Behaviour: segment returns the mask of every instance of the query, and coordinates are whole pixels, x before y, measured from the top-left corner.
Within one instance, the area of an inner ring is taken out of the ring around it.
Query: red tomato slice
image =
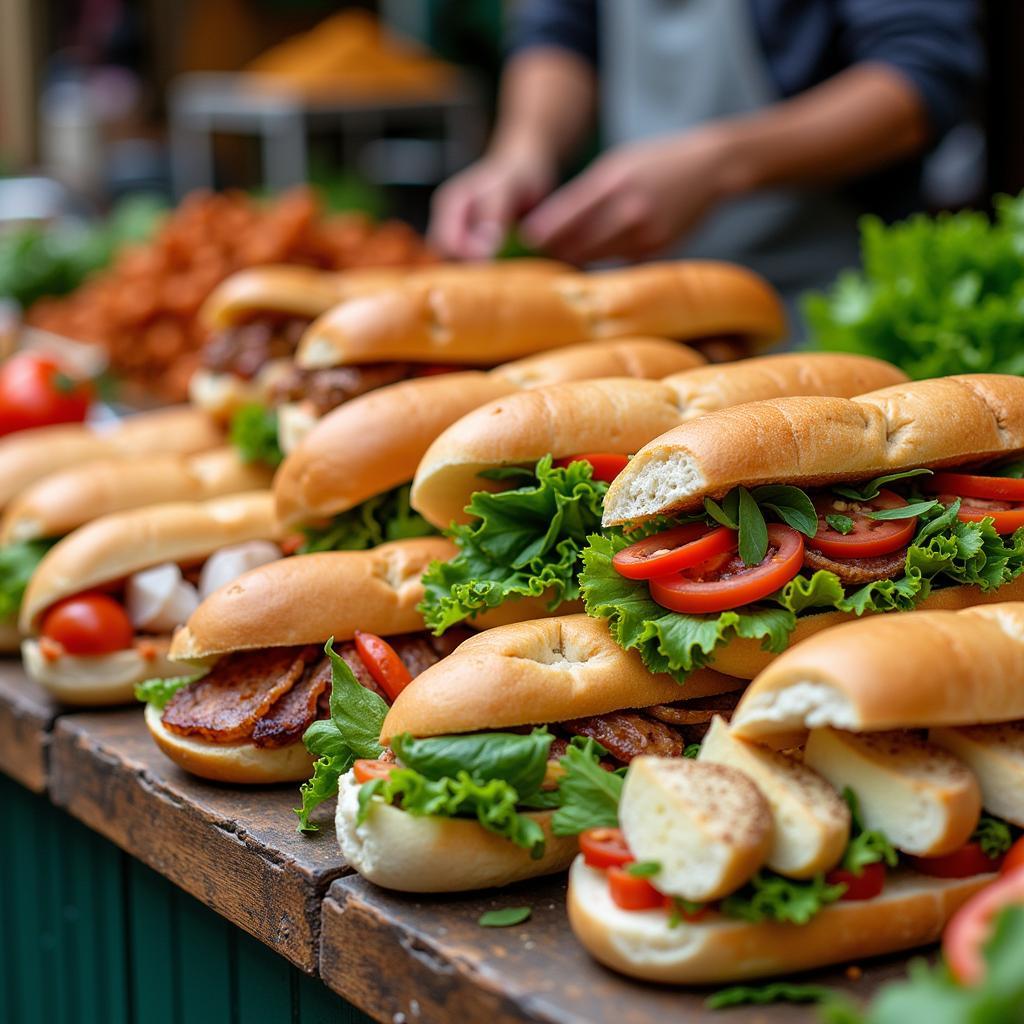
[[[663,904],[666,910],[671,914],[676,914],[684,921],[688,923],[695,923],[705,918],[712,912],[712,905],[704,905],[695,910],[691,910],[681,906],[679,902],[675,897],[669,896],[663,896]]]
[[[563,468],[575,462],[582,461],[588,462],[592,468],[592,479],[611,483],[629,462],[627,455],[607,452],[595,452],[563,457],[554,461],[554,466]]]
[[[947,925],[942,942],[944,956],[953,974],[962,984],[973,985],[981,982],[985,971],[982,949],[989,937],[992,918],[1005,906],[1024,904],[1024,869],[1018,869],[1004,875],[971,897],[956,913]]]
[[[818,518],[818,529],[814,538],[807,542],[808,546],[831,558],[846,559],[877,556],[895,551],[909,544],[917,530],[917,518],[884,521],[870,519],[864,512],[903,507],[908,503],[893,491],[881,490],[876,498],[869,501],[857,502],[828,494],[819,496],[814,503]],[[853,530],[844,536],[826,523],[826,515],[844,515],[853,521]]]
[[[24,352],[11,357],[0,365],[0,435],[20,430],[62,423],[84,421],[93,394],[91,384],[86,381],[72,379],[61,370],[56,360],[49,356],[30,352]]]
[[[374,634],[356,630],[354,636],[354,645],[361,660],[375,681],[385,693],[392,703],[412,679],[410,672],[393,648],[382,638]]]
[[[1024,867],[1024,837],[1021,837],[1012,844],[1004,859],[1000,870],[1004,875],[1012,871]]]
[[[980,874],[998,871],[1003,861],[1003,857],[992,859],[985,854],[978,842],[969,842],[959,849],[947,855],[936,857],[910,857],[909,862],[917,871],[933,877],[946,878],[964,878]]]
[[[643,910],[664,907],[664,896],[654,888],[646,878],[631,875],[622,867],[612,866],[606,871],[612,899],[620,908],[628,910]]]
[[[686,613],[714,613],[745,605],[765,597],[777,590],[797,574],[803,563],[804,543],[802,535],[792,528],[779,524],[772,524],[767,527],[769,547],[765,559],[757,566],[746,567],[737,555],[727,559],[720,555],[699,566],[674,575],[650,581],[651,598],[659,604],[671,610]]]
[[[995,499],[983,499],[973,498],[962,501],[958,514],[958,519],[964,522],[979,522],[986,518],[991,518],[996,531],[1001,534],[1013,533],[1024,524],[1024,505],[1017,505]],[[953,496],[943,494],[940,498],[946,505],[953,500]]]
[[[886,877],[886,865],[880,861],[865,866],[859,876],[850,870],[839,868],[827,873],[826,880],[829,885],[844,884],[847,888],[841,899],[845,901],[860,901],[874,898],[883,891]]]
[[[356,781],[362,784],[380,778],[388,778],[396,767],[395,763],[368,759],[357,759],[353,765],[353,773]]]
[[[579,835],[579,845],[585,861],[589,866],[600,869],[604,869],[614,866],[622,867],[635,859],[632,854],[621,830],[616,828],[600,827],[588,829]]]
[[[666,530],[639,541],[613,555],[612,565],[621,576],[635,580],[651,579],[696,566],[716,555],[736,550],[737,532],[724,527],[710,527],[700,522]]]
[[[922,489],[932,493],[944,494],[948,493],[966,497],[1001,500],[1017,503],[1024,502],[1024,479],[1008,478],[945,472],[941,472],[921,480]]]
[[[68,598],[52,606],[43,617],[41,635],[61,645],[66,653],[73,655],[101,655],[132,648],[134,639],[134,629],[124,608],[112,597],[99,593],[88,593]]]

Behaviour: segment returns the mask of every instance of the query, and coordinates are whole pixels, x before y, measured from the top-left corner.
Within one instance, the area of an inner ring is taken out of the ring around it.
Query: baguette
[[[7,507],[0,522],[0,544],[61,536],[92,520],[111,513],[171,501],[200,501],[234,493],[269,488],[273,476],[272,471],[262,465],[243,463],[233,448],[220,448],[194,455],[161,455],[100,459],[53,473],[22,491]]]
[[[542,276],[499,272],[435,279],[412,276],[398,286],[340,304],[313,323],[300,344],[296,359],[300,366],[311,368],[394,359],[494,364],[563,345],[635,335],[651,335],[684,341],[722,334],[742,335],[757,345],[779,341],[785,328],[781,304],[769,286],[750,271],[727,264],[691,261],[650,265],[592,273]]]
[[[111,514],[92,521],[63,538],[44,556],[25,591],[18,626],[25,635],[37,631],[43,613],[58,600],[120,580],[138,571],[165,562],[187,563],[202,560],[220,548],[250,540],[270,539],[278,535],[271,493],[260,491],[235,495],[198,503],[174,502]]]
[[[110,427],[101,428],[80,424],[50,426],[17,433],[0,440],[0,508],[4,507],[23,489],[51,473],[95,459],[164,454],[195,454],[223,444],[224,437],[212,419],[200,410],[185,406],[133,415]]]
[[[900,371],[881,361],[857,356],[822,354],[786,354],[694,369],[666,377],[663,381],[602,380],[554,385],[481,407],[442,433],[425,453],[413,483],[413,506],[436,527],[467,519],[463,509],[473,491],[502,486],[479,478],[480,470],[506,464],[532,464],[545,453],[558,457],[590,451],[615,451],[629,455],[672,427],[713,410],[757,398],[798,394],[855,395],[865,387],[878,387],[904,378]]]
[[[961,879],[937,879],[909,873],[891,876],[882,895],[869,900],[836,903],[826,907],[809,922],[800,926],[771,922],[753,923],[719,916],[693,923],[672,923],[664,910],[623,911],[612,901],[604,871],[587,866],[580,857],[572,864],[567,902],[571,928],[590,954],[605,966],[646,981],[688,985],[729,983],[779,974],[786,975],[825,965],[853,961],[936,942],[949,918],[968,898],[993,880],[994,874],[984,874]]]
[[[810,486],[867,479],[883,473],[922,466],[941,467],[981,461],[1024,451],[1024,377],[978,373],[896,385],[850,399],[834,397],[790,397],[750,403],[719,411],[674,428],[645,445],[610,487],[605,500],[604,525],[641,520],[698,507],[705,497],[719,497],[737,485],[753,486],[764,483]]]

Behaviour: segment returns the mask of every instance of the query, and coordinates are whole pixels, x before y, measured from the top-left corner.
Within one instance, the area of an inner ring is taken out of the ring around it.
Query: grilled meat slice
[[[835,573],[844,585],[858,585],[902,576],[905,570],[907,551],[906,547],[887,554],[863,558],[855,558],[839,560],[831,558],[809,547],[805,547],[804,566],[813,571],[822,569]]]
[[[303,676],[290,690],[279,697],[266,714],[256,722],[252,732],[252,739],[256,746],[266,748],[277,748],[298,741],[306,730],[319,716],[319,705],[321,694],[329,693],[332,675],[330,660],[325,656],[307,666]]]
[[[636,712],[614,712],[604,715],[562,722],[562,727],[572,734],[591,737],[607,749],[617,761],[628,764],[632,759],[643,754],[671,757],[681,756],[684,748],[683,739],[677,732],[661,722]]]
[[[267,363],[275,359],[292,358],[301,337],[310,321],[304,318],[266,316],[222,330],[211,336],[202,351],[202,365],[215,372],[230,373],[247,380],[253,379]]]

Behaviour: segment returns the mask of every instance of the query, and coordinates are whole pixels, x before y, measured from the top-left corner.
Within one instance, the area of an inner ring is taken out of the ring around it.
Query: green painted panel
[[[129,963],[129,989],[133,1017],[149,1024],[176,1024],[179,1019],[180,974],[177,961],[177,921],[173,887],[157,874],[138,862],[129,860],[127,868],[127,928],[123,938],[123,952]]]
[[[233,1003],[235,947],[234,936],[237,929],[193,898],[180,891],[175,893],[178,918],[178,951],[179,977],[189,981],[180,985],[181,1021],[230,1021]]]
[[[235,980],[238,1012],[237,1024],[263,1024],[268,1021],[288,1021],[292,1019],[292,1000],[291,979],[295,971],[283,958],[275,954],[260,942],[243,932],[239,932],[237,939],[237,952]]]

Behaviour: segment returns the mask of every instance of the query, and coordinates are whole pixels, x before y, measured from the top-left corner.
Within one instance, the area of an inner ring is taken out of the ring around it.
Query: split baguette
[[[479,365],[495,364],[562,345],[636,335],[650,335],[683,341],[721,334],[742,335],[757,345],[779,341],[785,328],[781,302],[768,284],[746,269],[723,263],[683,261],[597,272],[543,276],[492,271],[433,280],[413,275],[398,286],[340,304],[313,323],[300,344],[296,359],[300,366],[311,368],[394,359],[464,362]]]
[[[587,866],[579,856],[572,865],[567,901],[570,926],[587,951],[602,964],[633,977],[649,981],[686,985],[718,984],[796,972],[918,947],[938,940],[947,921],[968,898],[993,880],[992,873],[947,881],[909,873],[891,874],[881,895],[869,900],[830,904],[804,926],[770,922],[755,924],[720,916],[694,923],[672,923],[664,910],[626,911],[612,901],[605,872]]]
[[[641,520],[699,506],[705,497],[722,496],[734,486],[773,483],[812,486],[870,478],[888,472],[918,467],[952,466],[1010,455],[1024,450],[1024,378],[1009,375],[977,374],[918,381],[886,388],[852,398],[790,397],[750,403],[715,412],[674,428],[645,445],[610,487],[605,500],[605,525]]]
[[[273,477],[272,471],[260,465],[244,463],[233,448],[220,448],[194,455],[158,455],[94,460],[50,474],[22,491],[7,507],[0,522],[0,544],[62,536],[90,521],[108,514],[170,501],[201,501],[234,493],[269,488]]]
[[[168,454],[194,454],[224,444],[223,434],[209,416],[199,409],[181,406],[131,416],[108,428],[93,427],[82,424],[49,426],[13,434],[0,440],[0,508],[4,507],[23,489],[51,473],[95,459]]]
[[[118,581],[138,571],[167,561],[183,564],[203,560],[219,548],[252,540],[272,539],[279,535],[270,492],[258,491],[194,503],[174,502],[106,515],[83,526],[59,541],[41,560],[25,592],[18,625],[24,634],[34,634],[46,609],[63,598]]]
[[[463,509],[473,491],[501,486],[479,479],[480,470],[506,464],[531,464],[547,453],[559,457],[593,451],[636,452],[658,435],[700,415],[752,399],[801,394],[850,396],[905,379],[901,371],[881,361],[865,357],[827,354],[786,354],[746,360],[734,364],[705,366],[674,374],[661,381],[598,380],[550,386],[480,407],[444,431],[426,451],[416,475],[413,491],[413,506],[438,527],[467,519]]]

